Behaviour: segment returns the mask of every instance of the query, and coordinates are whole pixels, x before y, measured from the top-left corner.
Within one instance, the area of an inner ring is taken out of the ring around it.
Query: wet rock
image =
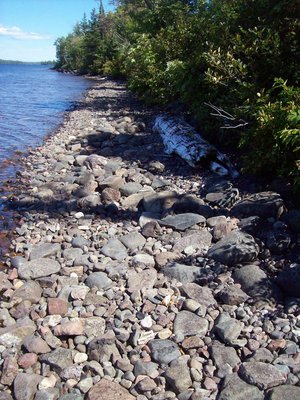
[[[164,218],[159,221],[160,225],[170,227],[176,230],[183,231],[195,225],[200,224],[202,225],[205,224],[206,220],[204,217],[198,214],[189,213],[185,213],[183,214],[171,215]]]
[[[40,375],[35,374],[19,373],[14,381],[13,393],[16,400],[33,400],[36,392],[37,392],[37,387],[40,382],[42,378]]]
[[[98,383],[91,388],[87,396],[87,400],[114,400],[120,398],[123,400],[133,400],[136,398],[130,394],[126,389],[117,383],[110,381],[106,379],[101,379]]]
[[[154,339],[149,342],[148,345],[150,349],[151,353],[151,355],[154,361],[160,364],[168,364],[172,361],[176,359],[180,356],[180,352],[178,347],[177,344],[170,340],[166,339],[167,340],[159,339]]]
[[[278,193],[272,192],[262,192],[253,194],[242,200],[233,207],[231,211],[233,215],[240,217],[245,217],[258,216],[265,219],[270,217],[279,218],[283,214],[284,210],[284,204],[282,199]]]
[[[232,265],[240,263],[249,262],[255,259],[258,255],[259,250],[258,246],[255,242],[253,237],[240,231],[234,231],[226,236],[210,248],[207,254],[208,257],[227,265]]]
[[[169,363],[171,364],[166,370],[165,375],[167,382],[171,389],[176,393],[180,393],[186,390],[192,386],[192,381],[187,363],[187,359],[185,357],[181,357]]]
[[[41,244],[33,247],[31,251],[29,256],[29,260],[33,260],[52,256],[52,255],[56,255],[60,249],[60,245],[57,243],[54,244],[50,243],[43,243]]]
[[[249,384],[240,379],[236,373],[226,376],[225,380],[219,396],[219,400],[242,400],[246,399],[257,400],[264,400],[264,393],[255,386]]]
[[[193,313],[188,311],[182,311],[177,314],[174,323],[174,334],[183,339],[186,336],[191,336],[196,335],[200,337],[200,338],[205,336],[208,330],[208,321],[204,318],[200,317]]]
[[[299,264],[294,263],[289,265],[284,267],[284,268],[279,274],[276,281],[280,287],[281,287],[284,292],[286,296],[299,298],[300,296],[300,264]]]
[[[113,260],[122,261],[127,257],[127,251],[125,246],[117,239],[109,239],[107,243],[101,248],[101,253],[113,259]]]
[[[112,280],[103,272],[94,272],[89,275],[85,281],[86,285],[91,288],[96,287],[100,290],[106,290],[111,288],[113,284]]]
[[[173,247],[173,251],[175,251],[182,252],[186,247],[191,246],[196,250],[202,250],[207,249],[211,245],[212,235],[206,230],[200,230],[199,232],[188,235],[185,236],[177,240],[176,241]]]
[[[217,303],[213,295],[212,290],[207,287],[203,287],[195,283],[187,283],[180,288],[181,292],[188,297],[198,302],[206,307],[208,307],[212,305],[216,305]]]
[[[180,282],[185,283],[193,282],[197,280],[201,275],[201,268],[194,266],[190,266],[182,264],[177,263],[173,263],[170,265],[168,265],[162,269],[163,274],[169,278],[173,279],[174,278]]]
[[[259,362],[252,361],[241,364],[239,371],[240,376],[246,381],[250,384],[256,385],[259,389],[264,390],[276,386],[280,385],[284,383],[286,379],[282,373],[274,366],[270,364]]]
[[[280,400],[284,399],[293,400],[298,400],[300,397],[300,387],[298,386],[286,385],[282,385],[276,387],[272,389],[269,396],[269,400]]]
[[[25,282],[22,286],[15,291],[12,297],[12,300],[18,299],[30,301],[33,305],[39,302],[41,298],[42,294],[42,290],[40,286],[37,282],[31,281],[27,282]]]
[[[0,344],[8,347],[17,346],[21,345],[25,337],[34,333],[36,329],[35,323],[28,318],[27,318],[13,325],[4,328],[0,328]]]
[[[54,274],[60,271],[61,265],[56,261],[51,259],[45,258],[41,258],[39,259],[35,259],[26,263],[22,264],[18,269],[18,274],[20,278],[27,279],[35,279]]]

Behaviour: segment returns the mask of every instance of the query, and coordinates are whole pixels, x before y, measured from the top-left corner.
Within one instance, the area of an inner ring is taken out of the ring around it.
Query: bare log
[[[238,176],[238,173],[228,158],[205,140],[201,136],[195,129],[181,118],[168,115],[167,114],[156,117],[153,130],[161,135],[165,148],[165,153],[170,154],[175,153],[185,160],[190,166],[195,167],[200,165],[207,166],[212,171],[222,176],[230,175],[234,178]]]

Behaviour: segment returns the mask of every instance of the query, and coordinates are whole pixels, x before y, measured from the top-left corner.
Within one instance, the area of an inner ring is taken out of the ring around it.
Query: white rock
[[[151,328],[151,327],[153,323],[152,319],[150,315],[146,316],[146,317],[142,319],[140,323],[142,327],[147,328]]]
[[[74,363],[78,363],[79,364],[84,362],[87,361],[88,357],[89,356],[85,353],[81,353],[79,352],[75,354],[74,359]]]

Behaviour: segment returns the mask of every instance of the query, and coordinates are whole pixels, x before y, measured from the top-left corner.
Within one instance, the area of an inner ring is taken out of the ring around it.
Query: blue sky
[[[88,18],[93,8],[99,9],[99,0],[0,0],[0,59],[5,59],[27,61],[36,61],[51,60],[55,59],[55,49],[54,42],[57,37],[64,36],[71,32],[75,23],[81,20],[85,12]],[[105,11],[112,10],[109,0],[103,0]]]

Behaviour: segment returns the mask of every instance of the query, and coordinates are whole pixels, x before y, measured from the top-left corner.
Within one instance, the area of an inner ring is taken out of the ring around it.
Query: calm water
[[[13,156],[17,150],[23,151],[30,147],[40,145],[46,135],[52,131],[62,122],[64,111],[70,108],[75,101],[78,100],[83,93],[90,85],[90,81],[81,77],[63,74],[50,70],[48,65],[0,65],[0,184],[12,174],[12,168],[5,168],[5,160]]]

